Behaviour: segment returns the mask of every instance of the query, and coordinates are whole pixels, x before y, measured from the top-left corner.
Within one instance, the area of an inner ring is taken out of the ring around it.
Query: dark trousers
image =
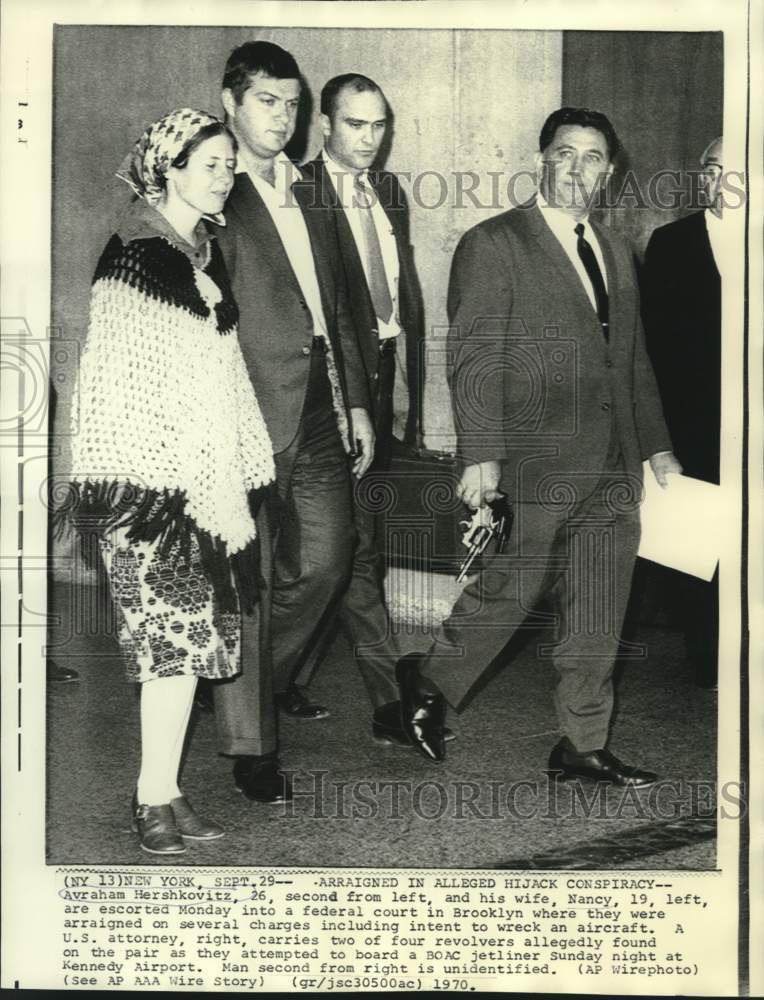
[[[687,657],[693,667],[696,683],[707,687],[716,685],[718,668],[719,604],[718,569],[710,582],[686,574],[677,575],[675,595],[678,616],[684,633]]]
[[[272,551],[271,513],[263,503],[256,519],[256,527],[260,541],[260,574],[266,584],[252,615],[242,615],[241,653],[241,673],[232,679],[213,683],[215,713],[219,750],[224,755],[260,755],[273,752],[276,747],[276,721],[273,699],[271,649],[270,639]]]
[[[398,690],[395,678],[395,665],[401,653],[392,635],[385,603],[384,582],[384,540],[378,536],[382,521],[375,509],[377,504],[373,489],[365,491],[363,478],[353,489],[353,514],[357,535],[350,582],[339,606],[336,619],[328,622],[300,672],[298,682],[306,685],[322,660],[338,625],[347,633],[352,643],[359,670],[372,704],[375,708],[398,699]],[[395,371],[395,355],[392,351],[380,355],[376,380],[375,432],[376,436],[375,459],[367,475],[380,474],[388,468],[391,454],[393,413],[392,406]]]
[[[513,531],[505,554],[491,556],[482,572],[464,588],[448,619],[437,629],[421,673],[432,680],[455,709],[460,709],[470,692],[520,627],[538,627],[539,619],[525,621],[543,597],[550,600],[555,610],[551,640],[537,647],[538,659],[551,661],[557,673],[555,703],[560,729],[581,752],[605,747],[613,703],[612,674],[640,536],[639,513],[635,499],[624,501],[625,491],[607,488],[617,482],[617,473],[604,474],[594,490],[562,511],[559,504],[516,503]]]
[[[260,624],[260,635],[242,650],[242,674],[216,692],[216,715],[223,699],[226,724],[235,737],[227,739],[221,726],[221,752],[236,755],[259,755],[275,751],[277,744],[276,714],[272,692],[283,692],[296,675],[349,577],[355,536],[348,460],[337,428],[323,350],[316,346],[311,354],[309,378],[301,422],[296,437],[287,449],[275,456],[277,497],[271,507],[272,562],[269,568],[269,602],[264,606],[270,620]]]

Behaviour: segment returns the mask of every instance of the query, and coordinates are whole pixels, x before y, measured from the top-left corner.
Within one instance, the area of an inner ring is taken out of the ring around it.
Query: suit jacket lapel
[[[546,257],[558,273],[562,285],[570,289],[575,298],[580,309],[597,322],[597,316],[577,271],[567,254],[563,249],[558,239],[544,220],[543,215],[538,206],[528,209],[528,221],[537,241],[543,250]]]
[[[299,282],[293,270],[279,233],[269,211],[246,172],[236,174],[234,185],[226,205],[226,211],[232,211],[238,218],[241,229],[254,243],[257,250],[258,258],[280,272],[287,281],[293,282],[296,292],[300,294]]]
[[[314,174],[319,191],[322,204],[333,212],[340,249],[349,285],[353,286],[349,291],[358,294],[361,287],[368,294],[365,275],[362,262],[346,211],[339,201],[339,197],[322,157],[318,157],[313,163]],[[372,309],[370,297],[368,308]]]

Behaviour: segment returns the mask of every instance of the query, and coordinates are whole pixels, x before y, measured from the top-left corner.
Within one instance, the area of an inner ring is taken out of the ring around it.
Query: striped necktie
[[[356,199],[363,237],[367,280],[372,301],[377,317],[385,323],[390,320],[393,310],[392,302],[376,227],[372,211],[373,196],[366,188],[357,174],[354,180]]]

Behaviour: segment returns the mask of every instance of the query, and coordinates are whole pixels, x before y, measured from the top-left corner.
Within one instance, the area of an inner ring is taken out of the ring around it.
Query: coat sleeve
[[[642,319],[637,314],[636,321],[634,358],[634,385],[635,419],[641,454],[643,461],[658,452],[674,450],[664,416],[663,404],[650,355],[647,349]],[[663,324],[661,313],[662,292],[661,287],[662,277],[655,271],[654,244],[643,270],[641,286],[642,302],[642,314],[649,325],[653,358],[660,360],[662,346],[661,328]]]
[[[658,229],[650,236],[640,277],[641,310],[647,349],[656,378],[664,409],[669,425],[673,427],[672,412],[676,405],[675,382],[681,375],[681,363],[675,347],[674,315],[677,299],[672,277],[675,262],[672,262],[670,242],[664,229]]]
[[[424,422],[423,408],[425,375],[425,324],[424,303],[415,263],[414,248],[410,241],[410,213],[405,192],[395,177],[394,204],[402,206],[396,216],[399,220],[400,241],[398,246],[399,252],[399,293],[401,318],[406,334],[406,361],[410,407],[405,433],[405,442],[413,447],[416,443],[417,435],[422,433]]]
[[[330,332],[341,379],[344,385],[347,407],[369,409],[370,405],[367,383],[356,330],[352,315],[344,269],[341,262],[341,254],[334,210],[323,203],[317,173],[312,169],[307,169],[299,184],[293,186],[309,227],[313,244],[317,276],[325,297],[324,306],[333,307],[333,315],[326,314],[326,318],[332,328]]]
[[[338,265],[335,269],[336,291],[336,330],[341,349],[345,378],[348,407],[370,409],[370,403],[367,380],[360,349],[358,335],[351,310],[344,267],[340,264],[339,248],[334,220],[331,219],[331,237],[336,245]]]
[[[448,292],[448,311],[449,321],[447,370],[457,442],[457,457],[467,465],[490,460],[504,460],[508,456],[506,431],[507,381],[509,374],[509,346],[508,331],[512,302],[512,293],[506,255],[499,253],[492,236],[481,225],[467,232],[458,244],[451,267]]]

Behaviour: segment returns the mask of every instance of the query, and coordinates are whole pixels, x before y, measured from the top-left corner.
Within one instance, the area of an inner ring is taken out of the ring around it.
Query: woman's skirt
[[[158,677],[193,674],[210,679],[220,679],[236,675],[240,669],[240,640],[241,618],[239,614],[220,613],[216,610],[212,590],[202,566],[197,543],[193,539],[189,561],[178,557],[158,555],[158,542],[127,541],[127,528],[116,528],[99,541],[118,621],[118,636],[129,679],[140,683]]]

